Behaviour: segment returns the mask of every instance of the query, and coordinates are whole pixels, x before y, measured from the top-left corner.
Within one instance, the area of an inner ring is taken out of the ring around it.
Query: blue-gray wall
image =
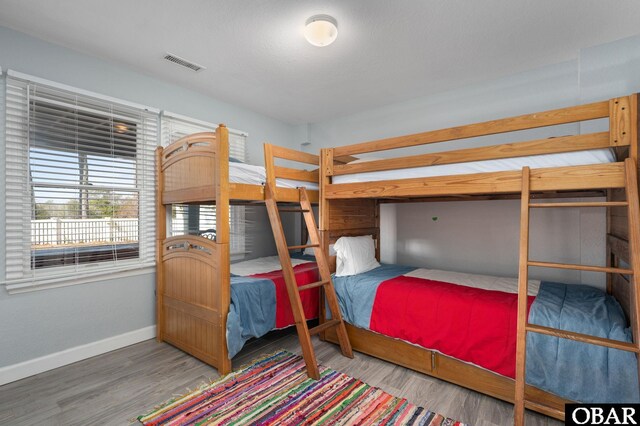
[[[149,326],[155,324],[154,273],[132,277],[21,294],[9,295],[0,285],[0,367],[10,365]],[[225,123],[229,126],[250,133],[247,141],[250,162],[257,164],[263,164],[262,142],[267,141],[294,148],[299,146],[293,126],[257,113],[130,70],[115,64],[37,39],[4,27],[0,27],[0,65],[3,70],[11,69],[94,92],[209,121]],[[257,223],[251,225],[254,251],[250,256],[271,255],[276,254],[272,236],[263,207],[256,207],[254,213],[247,215]],[[4,276],[4,245],[0,244],[0,276]],[[0,152],[4,153],[4,127],[0,131]],[[0,187],[0,212],[4,212],[4,195]]]

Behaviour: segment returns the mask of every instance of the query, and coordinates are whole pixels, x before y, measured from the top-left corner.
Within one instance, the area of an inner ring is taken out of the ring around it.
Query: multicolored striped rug
[[[393,396],[354,378],[321,366],[321,379],[317,381],[307,378],[304,359],[285,351],[281,351],[258,360],[253,364],[180,398],[171,401],[152,412],[137,419],[145,425],[243,425],[247,424],[270,425],[320,425],[348,424],[353,425],[439,425],[455,426],[464,424],[409,403],[406,399]]]

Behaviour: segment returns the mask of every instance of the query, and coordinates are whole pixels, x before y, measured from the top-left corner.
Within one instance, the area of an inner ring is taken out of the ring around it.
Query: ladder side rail
[[[317,362],[311,341],[311,336],[304,316],[302,303],[300,298],[288,248],[274,193],[272,191],[271,185],[267,184],[265,187],[265,202],[274,236],[279,257],[291,305],[303,355],[306,365],[309,377],[318,380],[320,376]]]
[[[326,252],[322,248],[317,226],[308,196],[304,187],[299,189],[300,193],[300,203],[302,208],[307,211],[303,214],[307,227],[311,243],[314,247],[314,252],[322,280],[328,282],[328,285],[324,287],[326,299],[332,316],[332,320],[338,321],[336,325],[336,330],[340,347],[344,356],[352,358],[353,356],[351,345],[341,313],[339,305],[331,277],[330,267],[326,256]],[[320,331],[324,330],[323,327]]]
[[[522,172],[522,184],[520,212],[521,216],[519,248],[519,269],[518,292],[517,331],[516,356],[516,377],[514,407],[514,424],[517,426],[524,424],[525,397],[526,367],[526,343],[527,311],[528,277],[529,235],[530,173],[529,167],[523,167]]]
[[[625,188],[628,206],[628,225],[630,266],[634,273],[629,278],[631,299],[630,320],[634,343],[640,351],[640,293],[639,289],[640,281],[640,208],[639,204],[637,166],[635,158],[626,158],[625,163],[626,186]],[[638,360],[638,373],[640,382],[640,356],[637,356]]]

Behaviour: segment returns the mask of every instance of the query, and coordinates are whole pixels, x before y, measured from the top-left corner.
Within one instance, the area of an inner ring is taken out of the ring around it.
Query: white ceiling
[[[122,64],[128,67],[294,124],[318,121],[445,90],[575,58],[581,48],[597,45],[639,33],[640,1],[636,0],[394,0],[76,0],[0,0],[0,24],[67,47]],[[310,16],[319,13],[331,14],[338,20],[339,32],[337,41],[329,47],[319,48],[306,43],[302,35],[303,23]],[[167,51],[206,66],[207,70],[196,73],[162,60]]]

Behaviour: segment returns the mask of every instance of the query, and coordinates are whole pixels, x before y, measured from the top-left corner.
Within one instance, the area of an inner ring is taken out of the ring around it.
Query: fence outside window
[[[31,240],[32,248],[50,248],[62,246],[87,246],[117,243],[129,243],[139,241],[138,218],[112,218],[90,219],[65,219],[54,218],[43,220],[31,220]]]

